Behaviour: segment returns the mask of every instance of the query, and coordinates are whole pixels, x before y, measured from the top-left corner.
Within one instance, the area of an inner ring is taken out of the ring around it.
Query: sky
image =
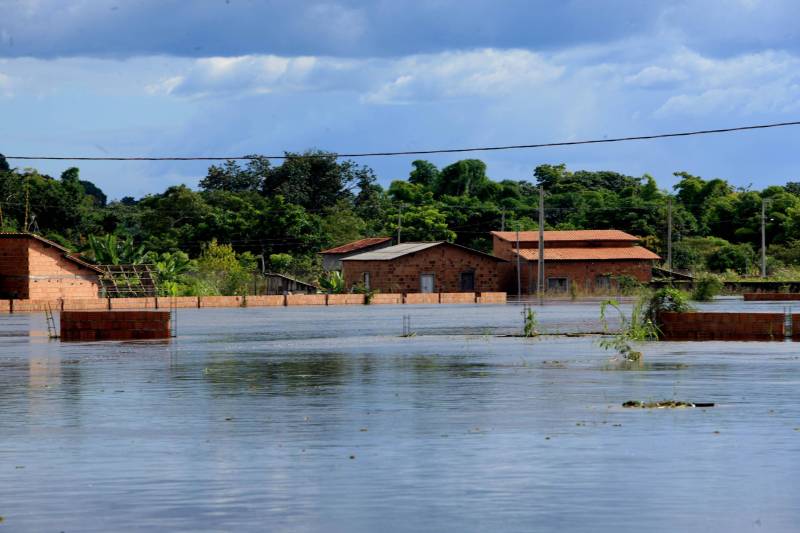
[[[272,154],[315,148],[339,152],[386,151],[535,143],[624,136],[800,120],[800,3],[795,0],[685,0],[649,2],[637,0],[55,0],[0,0],[0,152],[9,155],[152,156],[220,156]],[[673,186],[675,170],[728,179],[737,186],[758,188],[800,179],[800,127],[742,133],[607,145],[472,154],[486,162],[492,179],[530,179],[536,165],[565,163],[570,169],[614,170],[637,176],[650,173],[664,189]],[[180,182],[195,187],[209,163],[183,162],[81,162],[81,178],[93,181],[112,198],[155,193]],[[383,184],[407,177],[414,157],[360,159],[375,170]],[[14,167],[32,166],[55,176],[74,163],[10,161]],[[466,156],[454,154],[427,158],[441,167]]]

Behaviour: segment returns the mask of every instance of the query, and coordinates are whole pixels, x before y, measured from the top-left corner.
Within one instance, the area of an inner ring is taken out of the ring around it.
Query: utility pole
[[[29,217],[29,183],[28,178],[26,175],[25,184],[25,202],[24,221],[23,232],[27,232],[29,223],[28,221]]]
[[[516,259],[517,281],[517,291],[518,301],[521,300],[521,269],[520,265],[521,261],[520,256],[520,243],[519,226],[519,222],[517,222],[516,237]]]
[[[399,206],[398,217],[398,227],[397,240],[397,244],[401,243],[402,221],[402,213],[403,205],[401,202]]]
[[[545,281],[544,276],[545,272],[544,257],[544,191],[542,185],[539,188],[539,229],[538,252],[537,291],[540,298],[543,297],[545,290]]]
[[[766,206],[766,199],[762,199],[761,222],[761,278],[767,278],[766,267],[766,233],[765,226],[766,218],[765,214]]]
[[[668,219],[667,242],[667,263],[670,274],[670,281],[672,278],[673,267],[672,252],[672,228],[673,224],[672,215],[672,199],[671,195],[668,199]]]
[[[505,231],[505,210],[502,210],[501,221],[501,231]]]

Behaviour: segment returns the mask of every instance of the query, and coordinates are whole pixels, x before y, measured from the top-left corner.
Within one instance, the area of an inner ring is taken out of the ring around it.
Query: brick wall
[[[0,240],[0,296],[11,298],[28,298],[28,248],[27,239],[8,238],[4,238]]]
[[[291,306],[318,305],[326,305],[326,295],[320,294],[296,295],[286,295],[286,305]]]
[[[365,304],[365,295],[361,294],[328,294],[327,297],[327,305],[361,305]]]
[[[343,270],[346,286],[350,288],[363,281],[364,272],[370,272],[370,287],[381,292],[390,293],[404,292],[409,293],[420,292],[420,274],[431,272],[434,276],[434,292],[461,292],[460,275],[466,271],[474,271],[475,283],[474,291],[500,291],[500,274],[497,267],[498,261],[484,255],[473,253],[454,246],[440,245],[388,261],[343,261]]]
[[[743,297],[745,301],[793,301],[800,300],[800,293],[744,293]]]
[[[63,341],[127,340],[164,339],[170,337],[170,313],[166,311],[63,311],[60,316],[60,336]]]
[[[99,285],[97,273],[65,258],[62,251],[56,248],[50,247],[34,239],[4,239],[4,241],[18,241],[23,243],[27,246],[28,254],[28,267],[29,285],[27,297],[31,299],[80,298],[97,298],[99,290]]]
[[[619,261],[553,261],[545,263],[545,279],[552,278],[567,278],[569,285],[576,283],[578,292],[589,293],[599,290],[596,286],[597,278],[603,276],[617,276],[624,275],[632,277],[642,283],[649,283],[652,278],[652,261],[624,260]],[[536,262],[521,261],[521,279],[523,292],[534,293],[536,290],[537,266]],[[514,277],[511,286],[505,288],[510,292],[516,292],[516,278]],[[611,279],[611,289],[616,290],[616,281]],[[514,270],[513,276],[516,276],[516,263],[513,264]]]
[[[692,312],[688,313],[660,313],[662,337],[665,340],[784,340],[784,315],[780,313],[733,313]]]
[[[285,306],[285,299],[283,295],[261,295],[259,296],[247,296],[245,303],[247,307],[260,307]]]

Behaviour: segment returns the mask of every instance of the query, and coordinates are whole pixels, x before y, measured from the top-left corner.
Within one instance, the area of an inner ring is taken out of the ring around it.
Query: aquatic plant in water
[[[538,328],[538,322],[536,318],[535,313],[530,306],[525,306],[522,313],[523,315],[523,337],[533,337],[539,335]]]
[[[630,316],[626,316],[616,300],[610,299],[601,303],[600,318],[607,336],[601,339],[597,344],[607,350],[612,349],[622,356],[625,361],[639,363],[642,358],[642,353],[633,348],[632,343],[659,339],[659,331],[656,325],[651,319],[648,312],[650,308],[650,299],[644,296],[634,303]],[[614,333],[609,330],[606,314],[609,308],[615,309],[618,313],[620,318],[620,329]]]

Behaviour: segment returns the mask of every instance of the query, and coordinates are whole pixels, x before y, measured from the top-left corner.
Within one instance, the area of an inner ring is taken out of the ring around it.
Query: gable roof
[[[508,262],[505,260],[497,257],[477,250],[444,241],[437,241],[433,242],[409,242],[383,248],[378,250],[370,251],[343,258],[342,261],[387,261],[439,246],[448,246],[458,248],[473,254],[480,255],[494,260],[500,262]]]
[[[373,237],[371,238],[366,238],[355,241],[336,247],[318,252],[321,254],[340,254],[352,252],[365,248],[391,241],[391,237]]]
[[[104,271],[97,266],[87,262],[76,255],[72,255],[72,252],[68,249],[57,243],[33,233],[17,232],[0,232],[0,238],[16,238],[33,239],[48,247],[55,248],[62,252],[64,258],[82,267],[102,274]]]
[[[544,236],[545,242],[586,241],[617,241],[638,242],[639,238],[619,230],[610,229],[606,230],[574,230],[554,231],[550,230],[544,231]],[[517,234],[513,231],[491,231],[492,235],[502,240],[512,242],[516,242]],[[520,241],[531,242],[538,242],[539,238],[539,231],[522,231],[518,233]]]
[[[544,248],[544,261],[574,261],[578,260],[589,261],[618,260],[657,260],[661,257],[642,246],[627,246],[623,247],[612,247],[590,248],[581,247],[571,248]],[[538,262],[539,249],[522,249],[518,251],[520,257],[529,261]]]

